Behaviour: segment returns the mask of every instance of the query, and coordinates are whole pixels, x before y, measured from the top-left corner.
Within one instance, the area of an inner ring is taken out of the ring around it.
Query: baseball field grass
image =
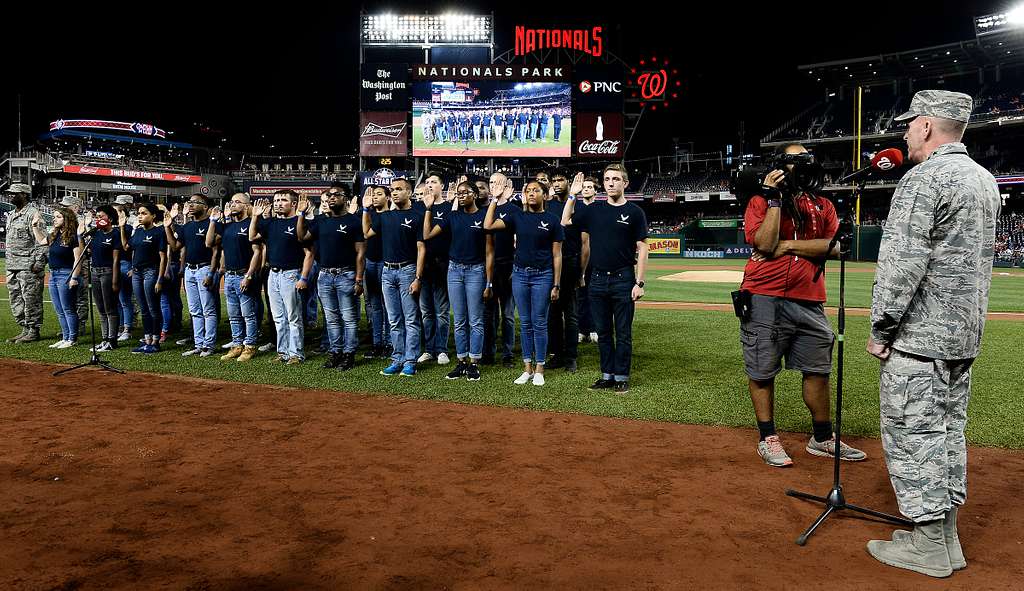
[[[202,378],[297,387],[281,396],[303,396],[302,387],[338,390],[337,404],[345,404],[344,392],[362,392],[474,404],[696,424],[752,427],[753,423],[738,337],[738,321],[731,313],[711,310],[638,310],[634,323],[634,358],[630,394],[623,396],[585,389],[598,377],[598,354],[596,344],[580,344],[579,373],[549,370],[546,387],[512,385],[521,370],[484,365],[481,382],[450,381],[443,378],[452,365],[423,364],[414,378],[380,376],[383,360],[363,360],[360,354],[356,368],[346,373],[320,368],[325,357],[310,355],[305,364],[288,368],[274,362],[275,354],[262,354],[246,364],[181,356],[182,347],[168,344],[160,354],[145,356],[129,354],[129,346],[102,355],[105,361],[135,374],[139,387],[151,391],[154,403],[160,403],[161,387],[157,374],[176,374]],[[982,353],[975,365],[968,437],[973,444],[1024,449],[1024,398],[1018,393],[1024,377],[1021,355],[1022,321],[990,320],[987,324]],[[847,320],[844,402],[844,432],[855,435],[878,436],[878,362],[864,351],[869,319],[851,315]],[[736,284],[663,281],[657,277],[681,272],[684,267],[741,267],[741,262],[652,259],[646,300],[725,303]],[[85,344],[66,350],[48,349],[60,333],[47,295],[43,341],[26,345],[0,344],[0,356],[68,364],[84,362],[90,357]],[[809,431],[810,419],[800,397],[799,374],[783,372],[777,382],[776,423],[783,430]],[[1024,274],[1018,270],[997,270],[992,289],[992,311],[1021,311]],[[852,264],[847,286],[847,306],[869,307],[872,264]],[[0,291],[0,340],[16,334],[5,284]],[[830,305],[838,300],[838,267],[828,273]],[[88,378],[92,369],[65,376],[69,386]],[[224,314],[218,344],[227,341],[227,322]]]

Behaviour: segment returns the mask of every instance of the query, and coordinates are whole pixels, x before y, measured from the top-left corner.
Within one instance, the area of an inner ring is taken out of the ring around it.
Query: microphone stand
[[[90,271],[87,285],[79,285],[80,288],[85,287],[88,292],[88,312],[90,324],[91,342],[92,346],[90,360],[81,364],[54,372],[52,375],[57,376],[82,368],[95,365],[105,370],[121,374],[125,372],[110,365],[103,361],[99,356],[96,350],[97,348],[95,336],[95,320],[93,310],[92,283],[94,274],[90,267]],[[91,245],[95,235],[86,236],[86,241],[81,254],[73,266],[71,276],[73,276],[76,269],[82,266],[86,258],[91,253]]]
[[[842,408],[845,330],[845,273],[846,263],[849,252],[847,244],[843,244],[840,230],[830,243],[828,253],[832,251],[836,244],[840,244],[840,293],[838,313],[838,344],[837,361],[835,418],[834,422],[835,442],[833,485],[827,496],[823,497],[788,489],[785,495],[824,504],[825,509],[812,524],[797,538],[796,543],[801,546],[805,545],[808,539],[825,520],[836,511],[848,510],[867,515],[898,525],[913,526],[913,522],[900,517],[884,513],[847,503],[841,483],[841,458]],[[824,271],[826,262],[824,259],[815,277],[815,282]],[[859,187],[863,188],[863,180]]]

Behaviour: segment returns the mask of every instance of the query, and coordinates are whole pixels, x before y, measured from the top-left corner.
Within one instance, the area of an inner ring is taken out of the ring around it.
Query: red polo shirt
[[[754,294],[814,302],[826,301],[825,279],[823,274],[815,283],[814,277],[819,265],[809,259],[793,256],[783,256],[772,260],[760,262],[749,260],[746,265],[741,289],[748,290]],[[797,205],[805,220],[803,230],[797,233],[793,220],[782,210],[779,231],[779,240],[798,240],[831,239],[838,230],[838,220],[833,204],[828,200],[820,197],[815,200],[805,194],[797,197]],[[753,246],[756,233],[765,219],[768,208],[767,200],[761,196],[753,196],[749,202],[744,217],[746,242]]]

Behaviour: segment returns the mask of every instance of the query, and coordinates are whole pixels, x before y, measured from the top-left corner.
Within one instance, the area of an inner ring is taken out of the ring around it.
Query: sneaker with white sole
[[[203,348],[199,354],[200,357],[208,357],[212,355],[213,354],[213,350],[209,348]]]
[[[225,342],[227,343],[222,344],[220,348],[225,350],[229,350],[237,346],[231,341]]]
[[[534,373],[532,380],[532,384],[535,386],[545,386],[545,381],[544,374],[540,373]]]
[[[181,353],[182,357],[186,357],[196,355],[201,353],[202,349],[198,348],[194,348]]]
[[[64,349],[72,347],[78,343],[76,341],[66,340],[58,344],[53,348],[58,349]]]
[[[178,340],[177,341],[176,339],[175,344],[180,346],[184,346],[188,345],[192,343],[192,339],[190,338],[183,338]]]
[[[516,379],[512,382],[517,385],[523,385],[529,382],[532,378],[534,374],[528,372],[524,372]]]
[[[805,449],[810,454],[821,457],[834,457],[835,453],[835,437],[834,433],[832,438],[823,442],[818,442],[812,435]],[[840,448],[840,459],[846,461],[862,461],[866,459],[866,454],[862,451],[852,447],[842,442]]]
[[[91,348],[90,351],[95,353],[102,352],[110,351],[112,348],[108,341],[102,341],[102,342]]]
[[[119,334],[117,338],[118,342],[124,342],[130,340],[131,336],[129,331],[124,331]]]
[[[447,354],[442,352],[437,357],[437,361],[438,365],[447,365],[450,363],[450,359]]]
[[[434,356],[428,352],[424,352],[417,360],[418,363],[422,363],[427,362],[434,359]]]
[[[55,342],[48,346],[48,348],[55,349],[60,347],[65,341],[62,339],[56,342]]]
[[[783,448],[781,441],[777,435],[771,435],[764,440],[759,442],[757,449],[759,454],[767,465],[777,467],[788,467],[793,465],[793,461]]]
[[[598,333],[594,332],[590,332],[590,338],[592,342],[597,343],[598,341]]]
[[[258,352],[265,353],[271,351],[275,349],[275,344],[269,342],[261,345],[257,348]]]

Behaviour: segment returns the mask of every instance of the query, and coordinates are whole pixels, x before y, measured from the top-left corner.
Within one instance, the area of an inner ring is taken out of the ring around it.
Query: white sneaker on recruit
[[[583,333],[579,333],[578,336],[578,341],[579,343],[583,343],[584,337],[585,336]]]
[[[182,353],[182,357],[193,356],[191,355],[196,355],[202,352],[202,350],[198,348],[193,348]]]
[[[442,352],[438,355],[437,360],[438,365],[446,365],[450,363],[450,359],[448,355]]]
[[[590,335],[591,341],[596,343],[597,341],[598,343],[598,333],[594,332],[591,332]]]
[[[434,359],[433,355],[429,353],[425,352],[418,358],[417,362],[419,363],[423,363],[431,360]]]
[[[120,333],[117,338],[118,342],[122,342],[130,340],[131,336],[129,331],[125,331],[121,333]]]
[[[227,350],[230,349],[235,346],[232,342],[233,341],[229,341],[221,345],[221,349]]]
[[[536,386],[541,386],[545,385],[544,374],[540,373],[534,373],[532,383]]]
[[[213,353],[213,349],[203,348],[199,354],[200,357],[208,357],[212,355]]]
[[[53,348],[58,349],[64,349],[69,348],[76,345],[76,342],[74,341],[65,340],[58,344]]]
[[[175,344],[180,346],[184,346],[189,344],[193,341],[192,340],[191,338],[183,338],[175,341]]]
[[[258,352],[265,353],[275,349],[275,344],[268,342],[258,347]]]
[[[59,348],[65,341],[62,339],[56,342],[55,342],[48,346],[48,348],[55,349],[55,348]]]
[[[523,372],[518,378],[514,380],[514,384],[523,385],[529,382],[534,375],[528,372]]]

